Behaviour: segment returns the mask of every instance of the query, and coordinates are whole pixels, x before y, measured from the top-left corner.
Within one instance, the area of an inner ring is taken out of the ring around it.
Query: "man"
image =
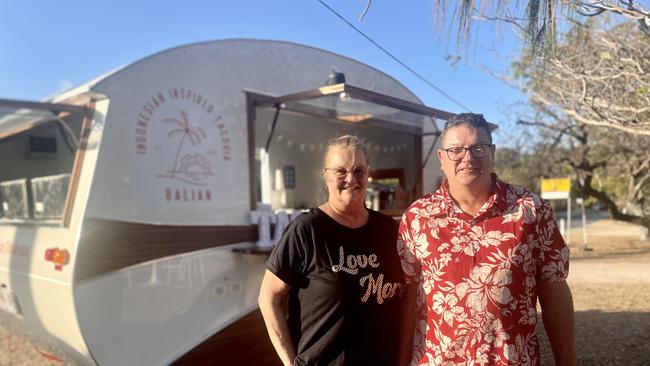
[[[495,155],[490,126],[481,114],[458,114],[447,122],[441,137],[442,148],[437,152],[446,179],[438,190],[425,196],[412,204],[402,217],[398,249],[408,285],[406,310],[404,315],[401,345],[401,363],[423,365],[539,365],[539,347],[535,333],[537,297],[541,304],[543,323],[549,337],[557,365],[575,365],[574,315],[571,293],[565,281],[568,274],[569,251],[561,236],[548,203],[527,190],[507,184],[491,172]]]

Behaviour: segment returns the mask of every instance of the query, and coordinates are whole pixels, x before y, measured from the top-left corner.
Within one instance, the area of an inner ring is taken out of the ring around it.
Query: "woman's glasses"
[[[325,168],[322,170],[333,172],[334,176],[338,179],[344,179],[349,175],[347,174],[351,174],[355,179],[360,180],[367,176],[369,166],[357,166],[349,170],[341,167],[335,168]]]

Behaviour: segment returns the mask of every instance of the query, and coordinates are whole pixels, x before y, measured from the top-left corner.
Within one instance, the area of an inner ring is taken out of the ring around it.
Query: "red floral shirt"
[[[525,189],[507,184],[493,175],[495,192],[474,217],[462,212],[453,201],[449,193],[447,180],[436,192],[427,195],[412,204],[402,217],[398,249],[407,283],[419,284],[418,299],[418,317],[414,344],[413,365],[539,365],[538,344],[535,332],[537,292],[535,284],[539,281],[562,281],[567,278],[569,251],[562,238],[548,202]]]

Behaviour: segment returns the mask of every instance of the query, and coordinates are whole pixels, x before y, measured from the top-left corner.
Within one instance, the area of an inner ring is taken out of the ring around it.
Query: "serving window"
[[[435,134],[439,134],[435,121],[453,114],[414,103],[345,84],[335,84],[312,90],[276,97],[253,93],[248,93],[249,130],[252,134],[251,144],[255,150],[251,154],[256,160],[250,164],[256,169],[250,174],[253,178],[252,186],[257,187],[252,205],[259,201],[270,205],[275,210],[314,207],[326,200],[327,195],[322,179],[322,160],[328,140],[333,137],[349,134],[360,136],[365,140],[370,167],[369,185],[366,194],[366,206],[390,214],[399,215],[413,199],[421,194],[422,182],[421,176],[423,124],[433,122]],[[288,172],[286,166],[292,166]]]

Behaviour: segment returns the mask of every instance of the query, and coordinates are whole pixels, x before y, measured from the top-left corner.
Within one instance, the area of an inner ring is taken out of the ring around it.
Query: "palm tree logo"
[[[204,176],[213,174],[210,162],[201,154],[194,153],[181,156],[185,142],[189,140],[192,146],[200,144],[206,138],[206,134],[202,127],[190,124],[188,115],[185,110],[180,110],[180,118],[166,118],[162,121],[174,127],[167,135],[168,138],[173,138],[181,136],[177,149],[172,169],[167,172],[172,174],[168,177],[181,180],[195,184]]]

